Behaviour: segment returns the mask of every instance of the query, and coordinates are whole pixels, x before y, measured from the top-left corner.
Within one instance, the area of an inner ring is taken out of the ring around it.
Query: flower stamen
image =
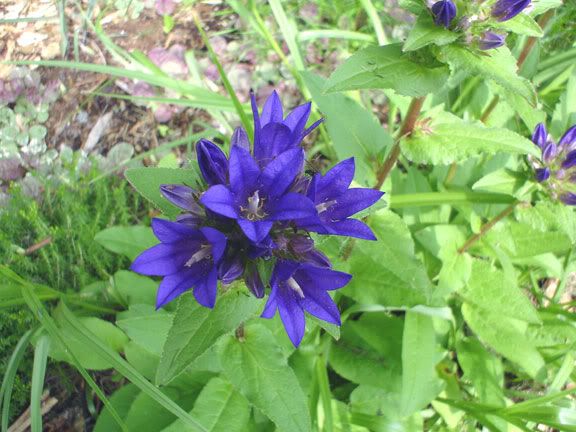
[[[199,250],[191,256],[191,257],[185,264],[186,267],[190,267],[194,264],[205,259],[210,258],[210,257],[212,253],[212,246],[208,244],[206,244],[201,246],[200,250]]]
[[[298,294],[301,298],[305,298],[304,294],[302,289],[296,280],[292,277],[290,277],[286,282],[289,288],[290,288]]]
[[[316,211],[317,209],[318,213],[321,213],[325,211],[331,207],[332,205],[336,204],[336,200],[330,200],[316,205]]]

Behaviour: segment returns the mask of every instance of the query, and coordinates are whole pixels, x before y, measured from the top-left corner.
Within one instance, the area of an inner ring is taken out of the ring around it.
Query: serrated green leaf
[[[514,222],[510,222],[506,224],[501,224],[488,232],[484,239],[488,244],[492,243],[497,244],[513,258],[527,258],[549,253],[563,254],[572,247],[572,243],[568,235],[560,231],[542,231],[535,229],[528,225]],[[491,255],[488,250],[481,245],[473,246]]]
[[[400,217],[389,211],[379,211],[369,218],[369,224],[380,241],[374,242],[360,241],[355,244],[349,259],[350,271],[354,276],[348,286],[343,289],[344,294],[363,304],[377,304],[385,306],[413,306],[419,304],[431,305],[432,301],[432,288],[423,264],[414,256],[414,244],[408,229]]]
[[[489,173],[473,184],[472,189],[477,190],[491,192],[501,193],[514,196],[522,186],[526,184],[526,177],[516,172],[509,169],[504,168]]]
[[[504,373],[501,360],[485,349],[477,339],[469,338],[458,338],[456,344],[456,350],[458,357],[458,361],[464,372],[464,378],[471,381],[476,391],[476,394],[480,402],[491,405],[500,406],[505,406],[505,400],[503,392],[504,377]]]
[[[530,16],[537,16],[551,9],[559,7],[563,4],[562,0],[532,0],[532,6],[529,12]]]
[[[158,371],[156,381],[161,384],[167,383],[184,371],[191,363],[208,349],[223,335],[236,329],[240,324],[255,314],[261,303],[258,299],[236,291],[231,291],[218,297],[216,305],[213,310],[200,306],[189,291],[180,297],[174,319],[164,346]]]
[[[127,384],[116,390],[110,399],[110,402],[122,418],[125,418],[136,397],[142,392],[133,384]],[[110,413],[110,411],[105,407],[99,415],[93,430],[95,432],[121,432],[122,430]]]
[[[460,293],[467,303],[473,304],[478,308],[494,314],[516,319],[529,323],[540,324],[541,322],[538,313],[528,298],[517,286],[515,281],[511,280],[501,271],[493,267],[485,261],[475,260],[472,266],[472,274],[467,285]]]
[[[198,181],[197,173],[195,170],[183,169],[157,168],[131,168],[124,173],[127,179],[138,192],[160,209],[163,213],[169,217],[175,217],[181,210],[172,204],[161,195],[160,190],[160,185],[165,184],[180,184],[189,186],[195,188]]]
[[[202,390],[195,403],[192,413],[205,428],[210,432],[242,432],[250,416],[250,406],[244,397],[233,388],[231,384],[220,378],[212,378]],[[161,431],[163,432],[193,432],[195,429],[188,428],[182,421],[178,420]]]
[[[94,370],[104,370],[113,367],[112,364],[93,354],[90,349],[90,345],[83,340],[76,338],[72,331],[66,323],[63,323],[61,327],[62,333],[68,341],[68,349],[70,349],[84,368]],[[101,342],[105,344],[110,349],[116,352],[120,352],[128,340],[127,336],[119,329],[110,322],[94,317],[85,317],[78,320],[91,331],[98,336]],[[71,362],[70,358],[65,349],[54,340],[51,346],[50,356],[56,360]]]
[[[305,396],[293,371],[288,365],[286,357],[277,344],[273,336],[264,326],[257,324],[245,326],[243,341],[230,336],[224,341],[220,355],[220,360],[225,374],[230,381],[250,402],[272,420],[280,430],[295,432],[309,432],[311,429],[309,413]]]
[[[501,29],[521,35],[529,36],[534,37],[542,37],[543,33],[542,29],[534,19],[528,15],[523,13],[521,13],[512,18],[512,19],[500,22],[497,21],[492,24],[496,29]]]
[[[453,74],[460,72],[465,72],[471,76],[481,76],[485,78],[492,79],[505,88],[522,96],[534,106],[536,103],[536,95],[533,87],[528,80],[519,76],[517,72],[516,60],[507,47],[502,47],[485,52],[477,53],[471,51],[467,48],[453,45],[450,45],[439,48],[438,60],[449,64]]]
[[[401,141],[401,147],[405,155],[415,163],[446,164],[463,161],[480,153],[492,155],[497,153],[528,154],[539,157],[538,148],[529,140],[507,129],[485,127],[479,122],[469,123],[449,113],[441,112],[433,117],[430,125],[426,126],[426,130],[420,130]]]
[[[519,221],[530,226],[536,230],[543,232],[552,232],[556,231],[564,234],[569,238],[572,243],[576,242],[576,214],[572,208],[561,203],[549,201],[538,201],[535,205],[530,207],[522,206],[516,210],[516,216]]]
[[[389,392],[401,393],[401,353],[402,349],[401,345],[403,330],[403,320],[396,317],[391,317],[381,314],[364,314],[359,320],[346,322],[342,329],[342,336],[339,341],[332,344],[329,354],[329,364],[341,376],[355,383],[379,387]]]
[[[405,316],[405,320],[402,347],[402,386],[400,412],[403,417],[409,416],[423,408],[427,405],[437,396],[441,389],[441,383],[436,374],[435,367],[438,359],[436,353],[436,337],[432,318],[416,312],[408,311]]]
[[[446,82],[448,78],[448,69],[442,66],[430,67],[412,60],[411,55],[403,52],[400,44],[391,44],[384,46],[367,48],[356,53],[337,68],[327,81],[324,90],[329,93],[339,91],[380,88],[381,89],[392,89],[401,95],[418,97],[438,91]]]
[[[141,391],[134,400],[125,418],[126,423],[130,431],[160,431],[172,423],[176,420],[176,416],[160,405],[151,396]],[[173,388],[166,388],[161,390],[164,394],[184,409],[188,411],[192,408],[195,395],[185,394]],[[187,430],[195,431],[196,429],[190,427]]]
[[[526,323],[521,321],[510,318],[507,315],[497,314],[479,308],[465,302],[462,307],[462,311],[464,318],[469,326],[478,336],[483,341],[496,351],[520,366],[533,378],[540,377],[544,369],[545,363],[542,357],[536,349],[526,337]]]
[[[440,46],[448,44],[458,39],[459,34],[442,27],[435,24],[430,13],[426,11],[419,16],[414,26],[410,32],[403,46],[403,51],[411,51],[416,50],[430,44],[434,44]]]
[[[127,256],[131,260],[135,259],[140,253],[158,243],[158,241],[149,227],[139,226],[131,226],[127,227],[121,226],[116,226],[102,230],[95,235],[94,240],[107,249],[113,252]]]
[[[158,286],[158,283],[150,278],[125,270],[120,270],[114,274],[114,288],[118,291],[125,302],[129,305],[142,304],[155,305],[156,294]]]
[[[533,106],[524,98],[520,95],[507,89],[492,81],[490,86],[495,93],[499,95],[502,101],[509,105],[511,109],[519,116],[530,131],[534,130],[534,129],[538,123],[546,123],[546,114],[543,110]]]
[[[162,310],[156,311],[154,307],[149,305],[132,305],[128,311],[119,314],[117,318],[116,325],[126,333],[131,340],[140,345],[152,353],[159,356],[161,352],[173,319],[172,315]]]

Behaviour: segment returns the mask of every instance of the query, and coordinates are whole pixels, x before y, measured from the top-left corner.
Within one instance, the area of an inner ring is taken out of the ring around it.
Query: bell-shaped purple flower
[[[164,184],[160,186],[160,191],[163,196],[174,205],[182,209],[195,215],[201,216],[205,213],[198,203],[193,189],[187,186],[175,184]]]
[[[576,166],[576,150],[573,150],[568,153],[566,157],[563,161],[561,165],[563,169],[567,170]]]
[[[229,164],[229,186],[221,185],[214,185],[204,193],[200,200],[203,205],[214,213],[236,220],[247,238],[255,243],[259,243],[267,237],[275,221],[295,220],[314,216],[316,212],[314,205],[307,197],[296,193],[287,192],[297,175],[302,171],[304,159],[303,151],[299,148],[289,150],[279,155],[261,171],[251,154],[239,146],[232,146]]]
[[[436,25],[441,26],[448,28],[455,17],[456,17],[457,11],[456,5],[450,0],[440,0],[432,5],[431,10],[434,17],[434,21]]]
[[[133,271],[144,275],[164,277],[157,292],[156,308],[160,308],[183,293],[193,288],[193,294],[197,301],[205,307],[212,308],[215,303],[217,292],[218,265],[224,254],[227,242],[226,236],[217,230],[209,227],[196,229],[180,223],[172,222],[161,219],[152,219],[152,230],[161,243],[146,250],[135,259],[130,268]]]
[[[228,161],[223,151],[215,144],[205,139],[201,139],[196,146],[198,165],[203,177],[209,185],[223,184],[227,183],[228,167]]]
[[[571,192],[570,192],[561,196],[560,198],[565,204],[573,206],[576,206],[576,194]]]
[[[235,253],[230,256],[226,256],[226,257],[222,259],[218,267],[218,279],[224,284],[230,284],[236,280],[241,277],[244,272],[244,264],[242,259],[240,255]]]
[[[571,126],[564,134],[560,140],[558,146],[565,151],[571,151],[576,149],[576,125]]]
[[[237,127],[234,131],[231,140],[231,146],[238,146],[248,151],[250,151],[250,144],[247,133],[246,132],[243,127]]]
[[[536,179],[538,182],[542,182],[546,181],[550,177],[551,173],[550,169],[547,167],[543,168],[539,168],[535,170],[535,175]]]
[[[542,152],[542,159],[545,163],[549,163],[550,162],[556,157],[558,153],[558,149],[557,145],[553,141],[549,141],[543,149]]]
[[[298,221],[299,226],[308,230],[322,234],[329,234],[355,237],[370,240],[377,240],[369,227],[361,221],[349,218],[354,214],[371,206],[379,200],[384,193],[373,189],[363,188],[349,188],[354,176],[355,168],[354,159],[350,158],[337,164],[323,175],[319,174],[315,175],[308,190],[308,196],[314,203],[318,213],[317,217]]]
[[[549,140],[548,137],[548,133],[546,127],[543,123],[539,123],[534,130],[532,137],[532,142],[542,149],[544,149],[544,148]]]
[[[289,337],[295,347],[299,346],[305,331],[305,312],[327,322],[337,325],[341,325],[340,314],[336,305],[327,291],[338,289],[346,285],[351,280],[351,275],[306,263],[302,263],[286,260],[279,260],[276,264],[271,279],[271,292],[261,317],[272,318],[278,309],[281,319]]]
[[[527,7],[531,4],[531,0],[498,0],[494,5],[491,12],[492,16],[498,19],[498,21],[506,21],[511,19],[523,11]]]
[[[293,110],[284,118],[283,107],[278,95],[275,90],[268,98],[265,103],[261,114],[259,114],[255,96],[252,92],[251,96],[252,108],[254,120],[254,157],[260,166],[265,166],[272,161],[279,155],[290,149],[298,148],[302,139],[318,126],[323,120],[316,121],[313,125],[306,129],[306,125],[308,121],[311,111],[311,103],[306,103],[297,107]]]
[[[265,287],[263,283],[257,267],[254,265],[249,268],[246,271],[244,278],[246,284],[249,289],[256,298],[263,298],[265,291]]]
[[[482,50],[487,50],[494,49],[500,47],[504,45],[507,36],[489,31],[484,33],[479,41],[479,48]]]

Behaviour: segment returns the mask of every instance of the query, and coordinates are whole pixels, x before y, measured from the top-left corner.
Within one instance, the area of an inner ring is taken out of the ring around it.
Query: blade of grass
[[[195,108],[205,109],[209,111],[214,109],[218,109],[227,112],[237,112],[236,109],[231,106],[224,108],[220,106],[216,106],[213,108],[208,108],[208,105],[204,103],[200,104],[193,100],[162,97],[156,97],[134,96],[121,94],[100,92],[96,91],[91,93],[93,95],[107,97],[124,100],[128,100],[138,102],[147,102],[169,104]],[[242,105],[246,113],[250,112],[248,105]]]
[[[389,207],[394,209],[410,207],[434,206],[447,204],[451,205],[479,203],[492,204],[508,204],[515,202],[515,198],[509,195],[494,193],[468,192],[430,192],[426,193],[406,194],[391,195],[389,198]]]
[[[320,39],[325,38],[334,39],[338,39],[353,40],[367,42],[375,42],[375,36],[365,34],[360,32],[332,29],[321,29],[319,30],[308,30],[299,32],[297,36],[298,41],[302,42]]]
[[[71,330],[78,338],[91,345],[94,353],[111,364],[116,370],[162,406],[196,430],[203,432],[208,432],[195,418],[188,413],[151,383],[144,377],[130,364],[126,361],[116,352],[112,350],[106,345],[79,321],[62,301],[62,316],[65,322],[69,325]]]
[[[380,19],[378,13],[371,0],[360,0],[360,1],[368,16],[371,22],[375,32],[379,45],[386,45],[388,42]]]
[[[48,311],[34,293],[33,288],[26,280],[25,283],[21,285],[22,293],[25,300],[29,308],[53,340],[61,344],[66,350],[72,362],[84,379],[103,403],[109,410],[111,415],[123,431],[129,431],[113,406],[106,397],[104,393],[85,369],[80,363],[77,358],[69,347],[65,338],[51,317]],[[0,266],[0,270],[5,270],[5,266]]]
[[[60,28],[61,37],[60,46],[61,53],[62,57],[66,57],[68,46],[68,36],[67,38],[68,29],[66,19],[65,6],[66,0],[58,0],[58,8]]]
[[[251,120],[244,110],[230,82],[224,69],[212,47],[209,39],[203,29],[199,17],[194,12],[193,16],[194,22],[208,51],[210,59],[217,68],[221,79],[224,86],[233,103],[250,140],[252,140],[254,133]]]
[[[326,360],[324,355],[319,355],[316,361],[316,377],[319,388],[319,393],[322,403],[324,418],[322,431],[326,432],[333,432],[334,426],[332,408],[332,397],[328,377]]]
[[[42,396],[44,385],[47,362],[50,345],[50,340],[48,336],[44,335],[37,341],[34,353],[34,359],[32,372],[31,387],[30,412],[31,432],[42,432],[42,415],[41,410]]]
[[[0,405],[1,409],[0,413],[1,421],[1,428],[2,432],[6,432],[8,429],[8,422],[10,415],[10,405],[14,381],[19,365],[25,353],[32,335],[32,331],[28,330],[19,340],[8,362],[0,389]]]
[[[1,18],[0,21],[0,25],[9,24],[17,24],[22,22],[26,22],[26,23],[30,22],[51,21],[55,21],[59,19],[59,16],[55,15],[54,16],[44,17],[33,17],[11,18]]]
[[[197,84],[207,88],[208,87],[205,81],[203,80],[201,71],[200,70],[200,66],[197,60],[193,51],[188,51],[185,55],[185,59],[189,69],[192,78]],[[223,126],[230,135],[233,131],[233,129],[225,117],[220,110],[212,109],[208,110],[208,112],[219,124]],[[243,107],[247,110],[250,110],[247,104]]]
[[[115,172],[120,168],[127,165],[131,162],[140,160],[153,155],[158,152],[171,149],[178,146],[185,145],[203,138],[218,135],[218,131],[211,129],[207,129],[202,132],[159,145],[159,146],[145,152],[141,153],[130,160],[124,161],[117,165],[114,169],[103,172],[95,178],[90,181],[89,184],[96,182]]]
[[[171,89],[184,95],[192,100],[197,102],[199,107],[215,107],[225,110],[235,106],[226,97],[183,81],[178,80],[166,77],[161,77],[140,71],[105,65],[53,60],[50,61],[23,61],[7,62],[7,64],[22,65],[35,65],[49,67],[57,67],[105,74],[117,77],[143,81],[150,84]]]
[[[289,20],[280,0],[269,0],[269,3],[277,23],[290,52],[295,66],[297,70],[304,70],[305,68],[304,60],[301,53],[297,40],[297,31],[293,22]]]

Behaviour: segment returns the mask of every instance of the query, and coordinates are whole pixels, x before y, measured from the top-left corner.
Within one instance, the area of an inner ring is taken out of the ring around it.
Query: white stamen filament
[[[319,214],[325,211],[333,205],[336,204],[336,200],[330,200],[332,201],[327,201],[316,205],[316,208]]]
[[[198,251],[191,256],[191,257],[185,264],[186,267],[191,267],[193,264],[198,262],[210,256],[212,252],[212,246],[210,245],[202,245],[199,251]]]
[[[290,277],[286,282],[289,287],[293,290],[302,298],[304,298],[305,297],[302,289],[298,283],[294,278]]]
[[[259,209],[260,203],[259,191],[257,189],[252,196],[248,198],[248,211],[253,214],[255,215],[257,214]]]

